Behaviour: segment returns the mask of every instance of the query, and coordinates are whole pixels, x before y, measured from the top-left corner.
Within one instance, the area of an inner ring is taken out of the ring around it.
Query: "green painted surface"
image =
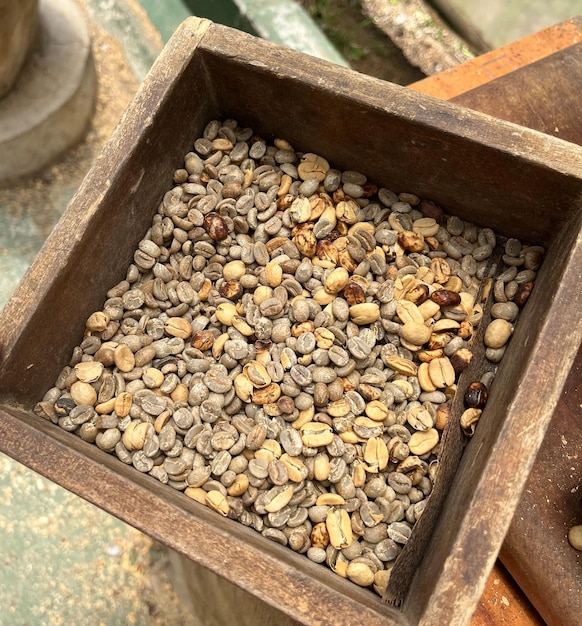
[[[274,42],[288,47],[347,67],[348,64],[315,24],[305,10],[298,4],[292,0],[234,0],[241,12],[247,16],[259,35]]]
[[[164,42],[167,42],[178,26],[186,19],[193,14],[182,0],[140,0],[140,4],[145,9],[150,20],[155,26],[159,32]]]
[[[251,22],[243,6],[238,6],[236,0],[184,0],[184,2],[193,15],[206,18],[218,23],[255,35],[259,34]]]
[[[302,7],[292,0],[166,0],[162,3],[157,0],[141,0],[141,3],[166,42],[178,25],[189,15],[194,15],[259,36],[279,44],[347,67],[348,64]]]

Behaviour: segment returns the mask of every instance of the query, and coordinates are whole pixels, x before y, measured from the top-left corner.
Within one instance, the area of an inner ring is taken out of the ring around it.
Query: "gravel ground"
[[[195,626],[199,623],[191,616],[188,605],[177,595],[170,581],[167,550],[148,537],[4,455],[0,456],[0,626],[45,626],[55,624],[83,626]],[[137,89],[147,46],[155,57],[162,43],[135,0],[118,0],[113,12],[104,0],[87,0],[92,14],[91,34],[99,84],[94,116],[84,140],[40,175],[0,191],[0,308],[6,300],[47,236],[118,121]],[[126,32],[133,28],[132,49],[123,40],[120,23]],[[115,11],[122,11],[123,20],[111,26],[111,21],[120,17]]]

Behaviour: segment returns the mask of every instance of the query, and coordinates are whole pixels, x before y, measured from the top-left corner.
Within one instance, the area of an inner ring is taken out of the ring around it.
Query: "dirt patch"
[[[402,52],[385,33],[375,26],[371,18],[363,14],[361,4],[358,0],[300,0],[300,2],[327,37],[355,70],[385,80],[403,85],[409,84],[425,77],[423,72],[408,61]]]
[[[406,85],[470,59],[475,55],[468,46],[446,23],[435,10],[422,0],[300,0],[313,19],[355,70],[395,83]]]

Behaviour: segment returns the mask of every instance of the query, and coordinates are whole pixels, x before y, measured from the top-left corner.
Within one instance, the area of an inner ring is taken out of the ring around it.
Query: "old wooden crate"
[[[469,621],[498,552],[581,337],[579,271],[582,264],[580,229],[582,182],[582,151],[573,145],[372,79],[208,22],[187,20],[171,40],[34,264],[3,311],[0,323],[0,450],[115,515],[304,624],[464,624]],[[462,218],[495,228],[500,233],[547,246],[548,254],[497,377],[476,436],[469,443],[424,558],[401,609],[392,608],[375,596],[233,521],[227,520],[31,413],[31,408],[52,384],[82,335],[86,317],[101,306],[107,289],[122,279],[135,249],[183,157],[210,118],[233,117],[268,138],[286,137],[295,147],[324,155],[338,168],[360,170],[381,185],[431,198]]]

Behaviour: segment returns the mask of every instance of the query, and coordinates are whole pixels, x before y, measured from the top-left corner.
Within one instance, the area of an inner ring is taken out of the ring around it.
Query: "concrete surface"
[[[496,48],[582,13],[582,0],[513,0],[489,0],[485,3],[481,0],[431,0],[432,4],[442,12],[465,38],[481,52]]]
[[[74,0],[40,0],[38,34],[32,53],[24,65],[13,87],[0,101],[0,182],[5,182],[39,171],[80,140],[86,129],[93,110],[96,87],[96,77],[87,22]]]
[[[4,96],[12,87],[29,53],[38,28],[38,0],[22,0],[16,4],[11,0],[0,0],[0,14],[3,18],[0,22],[0,99]]]

